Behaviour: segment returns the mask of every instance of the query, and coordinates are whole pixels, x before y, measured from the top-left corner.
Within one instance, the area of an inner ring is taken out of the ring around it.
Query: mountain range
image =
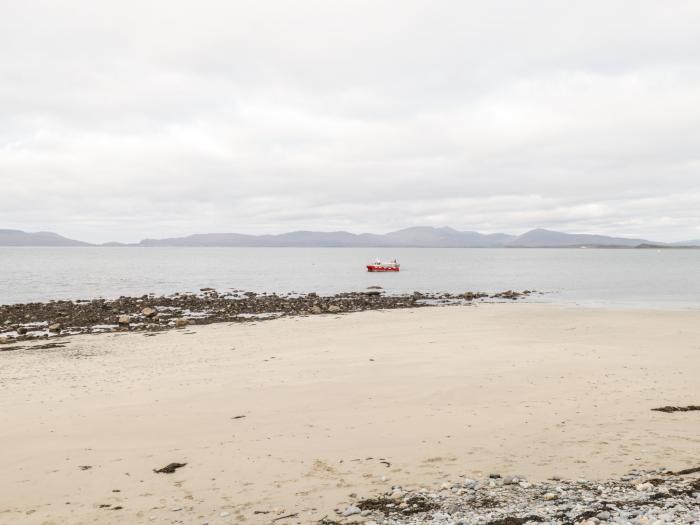
[[[535,229],[518,236],[498,233],[486,234],[470,231],[461,231],[446,227],[414,227],[383,234],[355,234],[343,231],[331,232],[297,231],[275,235],[251,235],[235,233],[211,233],[161,239],[146,239],[134,244],[111,242],[98,245],[70,239],[51,232],[26,232],[19,230],[0,229],[0,246],[125,246],[148,247],[444,247],[467,248],[555,248],[578,247],[607,248],[700,247],[700,240],[674,243],[663,243],[640,239],[587,234],[572,234],[542,229]]]

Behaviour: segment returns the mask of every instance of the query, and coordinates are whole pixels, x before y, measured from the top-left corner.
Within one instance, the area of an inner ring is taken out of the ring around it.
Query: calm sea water
[[[642,307],[700,308],[700,250],[482,249],[276,248],[4,248],[0,249],[0,304],[37,301],[102,297],[111,298],[122,295],[169,294],[178,291],[196,291],[203,287],[274,292],[316,292],[322,294],[362,290],[371,285],[379,285],[392,294],[416,291],[445,292],[483,291],[491,292],[509,289],[533,289],[550,292],[539,300],[545,301]],[[365,264],[378,256],[398,259],[402,266],[400,273],[386,274],[366,273]]]

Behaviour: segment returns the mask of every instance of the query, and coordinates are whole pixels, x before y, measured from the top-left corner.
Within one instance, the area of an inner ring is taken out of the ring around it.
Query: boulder
[[[330,305],[328,308],[328,312],[332,313],[336,313],[341,311],[340,307],[336,305]]]
[[[147,307],[142,310],[141,314],[147,318],[152,318],[156,316],[157,315],[157,311],[153,308],[149,307]]]
[[[322,312],[322,310],[318,305],[314,305],[310,310],[312,314],[321,314]]]
[[[174,321],[175,323],[175,327],[177,328],[181,328],[185,327],[189,325],[189,321],[187,319],[179,318]]]
[[[48,328],[50,332],[58,333],[61,332],[62,328],[62,327],[61,323],[53,323],[55,324],[51,324]]]
[[[4,336],[0,336],[0,344],[6,344],[10,342],[10,340],[8,337]]]
[[[125,315],[120,315],[118,318],[118,324],[121,326],[127,326],[130,324],[130,320],[131,320],[129,315],[123,314]]]
[[[26,327],[21,326],[17,328],[16,331],[19,335],[25,335],[27,332],[28,331]]]

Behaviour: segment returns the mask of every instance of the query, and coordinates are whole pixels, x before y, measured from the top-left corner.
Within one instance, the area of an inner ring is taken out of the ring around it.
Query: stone
[[[21,326],[17,328],[16,331],[19,335],[25,335],[27,332],[28,331],[26,327]]]
[[[557,499],[557,494],[552,492],[549,492],[544,494],[543,499],[549,501]]]
[[[322,313],[322,309],[317,305],[314,305],[310,310],[312,314],[320,314]]]
[[[336,313],[341,311],[340,307],[336,305],[332,305],[328,307],[328,312],[332,313]]]
[[[346,509],[342,514],[343,517],[348,517],[354,515],[359,514],[362,512],[360,508],[351,505],[346,508]]]
[[[0,336],[0,344],[6,344],[10,342],[10,340],[8,337],[4,336]]]
[[[402,490],[398,489],[394,489],[390,496],[392,498],[390,499],[398,500],[402,498],[404,494]]]
[[[175,319],[174,324],[175,328],[181,328],[185,327],[189,325],[189,321],[187,319],[179,318],[180,319]]]
[[[603,511],[599,513],[595,516],[599,519],[605,521],[609,520],[611,517],[611,516],[610,512],[606,511]]]
[[[147,318],[151,318],[156,316],[157,315],[157,311],[153,308],[149,307],[147,307],[142,310],[142,315],[146,317]]]
[[[123,314],[125,315],[120,315],[118,318],[118,324],[121,326],[127,326],[131,323],[130,322],[131,319],[129,315]]]
[[[501,475],[497,473],[491,473],[490,475],[489,473],[489,478],[492,479],[497,479],[501,478]]]
[[[61,323],[53,323],[55,324],[51,324],[48,329],[49,329],[50,332],[58,333],[62,330],[62,326]]]

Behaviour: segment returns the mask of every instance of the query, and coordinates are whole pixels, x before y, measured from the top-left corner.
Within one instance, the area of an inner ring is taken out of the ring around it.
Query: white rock
[[[360,508],[351,505],[346,508],[346,509],[342,514],[342,516],[347,517],[354,515],[359,514],[362,512]]]

